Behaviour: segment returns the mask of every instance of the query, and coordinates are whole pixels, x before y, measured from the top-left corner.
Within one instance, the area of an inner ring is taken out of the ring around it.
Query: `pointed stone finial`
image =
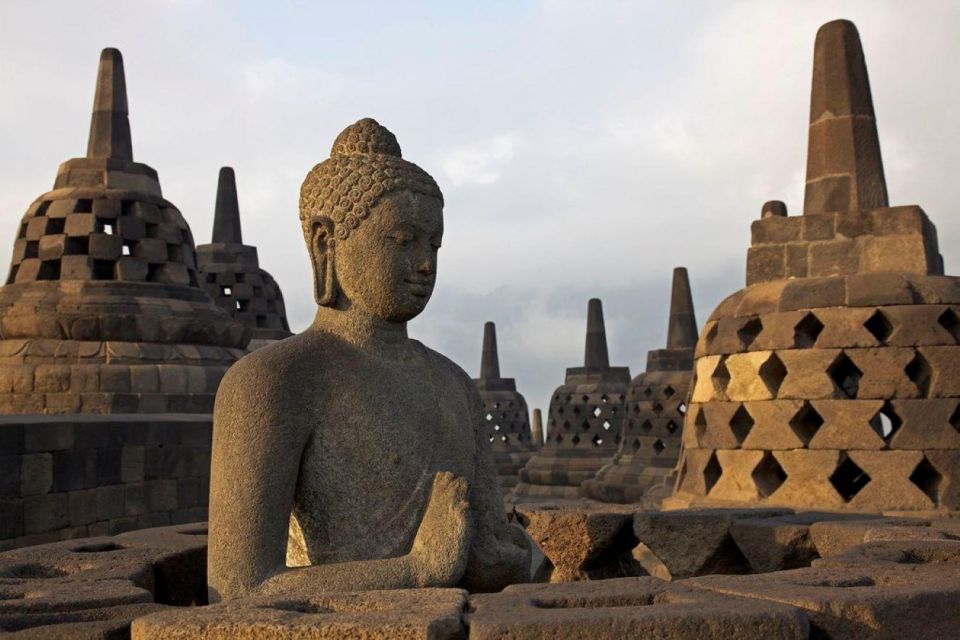
[[[109,158],[129,161],[133,160],[131,135],[128,117],[128,109],[123,61],[120,51],[111,47],[102,51],[100,59],[87,153],[87,158]]]
[[[501,378],[500,372],[496,336],[495,323],[487,321],[484,326],[484,332],[482,350],[482,356],[480,378],[488,380]]]
[[[588,308],[587,329],[585,351],[585,367],[593,369],[605,369],[609,368],[608,352],[602,308],[602,302],[595,298],[588,301]]]
[[[812,86],[804,214],[848,212],[889,206],[876,123],[866,65],[858,32],[854,24],[846,20],[838,20],[823,25],[816,35]]]
[[[234,170],[230,167],[221,167],[219,174],[215,208],[215,213],[212,243],[227,243],[242,244],[242,236],[236,185]]]
[[[542,416],[541,409],[535,408],[533,412],[531,427],[532,445],[537,448],[542,447],[544,439],[542,424]]]
[[[687,270],[683,267],[676,267],[673,272],[672,290],[667,342],[667,349],[694,349],[698,338],[698,330]]]

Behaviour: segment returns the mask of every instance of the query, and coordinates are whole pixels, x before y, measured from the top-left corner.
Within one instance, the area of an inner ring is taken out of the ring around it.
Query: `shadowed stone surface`
[[[610,367],[609,362],[601,301],[592,298],[588,304],[588,314],[584,366],[567,369],[565,383],[556,390],[551,399],[548,417],[548,431],[544,446],[519,472],[520,483],[510,493],[509,500],[522,501],[578,497],[581,483],[593,477],[599,469],[612,459],[620,444],[625,397],[630,378],[628,367]]]
[[[693,388],[683,433],[683,449],[674,496],[664,501],[665,506],[754,504],[865,512],[952,510],[960,509],[960,418],[960,345],[960,279],[943,275],[935,227],[918,206],[888,207],[868,79],[858,34],[851,22],[837,21],[822,26],[815,44],[806,198],[803,216],[767,215],[753,223],[747,266],[747,287],[723,300],[707,321],[697,345]]]
[[[291,335],[287,321],[282,293],[272,276],[260,267],[256,247],[243,244],[235,175],[231,167],[222,167],[219,174],[212,243],[197,246],[197,260],[201,285],[214,301],[234,318],[252,330],[252,338],[248,348],[252,350],[274,340],[282,339]]]
[[[594,582],[582,582],[559,585],[513,585],[501,593],[470,597],[469,638],[501,638],[526,639],[562,637],[576,638],[615,639],[631,637],[698,640],[704,638],[808,638],[809,626],[804,614],[793,608],[773,603],[705,594],[650,578],[623,578]]]
[[[626,415],[620,447],[612,462],[600,469],[595,478],[587,481],[582,486],[583,495],[604,502],[631,503],[642,502],[653,509],[672,492],[675,476],[674,470],[680,453],[683,423],[687,407],[694,349],[698,335],[688,276],[685,268],[677,267],[673,273],[667,344],[666,348],[648,352],[646,371],[633,379],[628,388],[625,407]]]
[[[466,603],[466,592],[455,589],[415,589],[318,595],[314,593],[292,594],[282,597],[253,597],[196,610],[171,610],[138,619],[133,623],[131,637],[135,640],[145,640],[162,637],[173,640],[205,637],[258,639],[267,637],[333,639],[343,638],[433,640],[455,640],[461,637],[461,612]]]
[[[473,590],[495,590],[529,576],[530,554],[523,532],[507,523],[487,437],[481,429],[482,407],[474,382],[450,360],[407,337],[406,323],[423,311],[432,293],[443,230],[442,193],[428,173],[402,158],[395,136],[372,119],[363,119],[345,129],[335,141],[330,158],[312,168],[301,188],[300,219],[313,267],[317,314],[313,325],[301,334],[259,349],[230,369],[217,395],[211,471],[209,589],[212,602],[251,594],[274,595],[462,585]]]
[[[487,321],[484,326],[484,331],[480,377],[475,380],[483,406],[481,428],[491,445],[499,484],[506,494],[517,482],[517,473],[535,451],[526,400],[517,390],[514,379],[501,377],[500,373],[495,324]]]

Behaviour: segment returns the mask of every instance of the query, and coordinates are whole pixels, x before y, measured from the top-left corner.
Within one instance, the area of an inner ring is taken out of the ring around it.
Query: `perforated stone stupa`
[[[693,363],[693,353],[698,334],[687,270],[679,266],[673,273],[667,342],[666,348],[648,352],[646,370],[631,381],[626,398],[626,415],[620,449],[612,462],[601,469],[595,478],[583,484],[584,495],[605,502],[629,503],[640,502],[646,496],[654,500],[661,499],[671,492],[675,468],[680,454],[682,427],[686,411]]]
[[[198,284],[194,242],[188,223],[174,205],[163,198],[155,170],[133,160],[123,65],[119,50],[105,49],[101,56],[87,156],[68,160],[60,166],[53,190],[36,198],[23,217],[14,246],[7,284],[0,289],[0,413],[210,413],[220,378],[249,341],[249,331],[215,306]]]
[[[531,458],[519,474],[520,482],[510,495],[516,499],[541,498],[575,498],[579,496],[580,484],[589,479],[615,455],[619,446],[625,398],[630,378],[629,367],[610,367],[601,301],[592,298],[589,302],[584,367],[567,368],[565,381],[552,395],[548,413],[548,435],[542,450]]]
[[[960,508],[960,278],[944,276],[935,227],[919,206],[889,207],[867,72],[857,29],[848,21],[826,23],[817,34],[814,59],[804,215],[787,217],[783,203],[767,203],[761,220],[754,221],[747,265],[747,287],[724,300],[709,318],[697,347],[694,390],[684,429],[684,447],[674,504],[731,502],[864,511]]]
[[[531,440],[529,413],[525,399],[516,389],[515,379],[501,377],[500,373],[495,323],[486,321],[484,328],[480,377],[475,380],[483,405],[482,428],[492,447],[499,485],[506,491],[516,485],[518,471],[528,461],[534,450]]]
[[[212,243],[197,246],[197,262],[200,273],[201,285],[215,302],[236,320],[251,328],[253,332],[248,349],[254,349],[270,342],[291,336],[281,291],[273,277],[259,266],[257,247],[243,244],[235,174],[231,167],[222,167],[219,174]]]

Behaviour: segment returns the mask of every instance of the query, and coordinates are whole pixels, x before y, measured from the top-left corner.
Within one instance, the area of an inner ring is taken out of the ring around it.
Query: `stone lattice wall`
[[[210,416],[164,416],[160,417],[140,416],[70,416],[68,420],[42,416],[9,416],[0,421],[0,550],[80,537],[112,535],[128,530],[205,520],[208,502],[211,426]]]

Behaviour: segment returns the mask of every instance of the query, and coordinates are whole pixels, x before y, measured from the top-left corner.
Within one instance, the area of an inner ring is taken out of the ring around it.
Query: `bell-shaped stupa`
[[[610,367],[601,301],[592,298],[589,302],[584,367],[567,368],[565,382],[552,395],[548,415],[548,432],[544,447],[519,471],[520,482],[510,495],[515,501],[545,498],[578,498],[581,483],[589,479],[615,455],[619,446],[624,404],[630,376],[628,367]]]
[[[197,246],[197,260],[201,285],[215,302],[235,319],[253,330],[248,349],[252,350],[269,343],[292,335],[289,329],[281,290],[273,277],[259,266],[257,247],[243,244],[235,174],[231,167],[222,167],[219,174],[212,242]]]
[[[835,21],[820,27],[815,44],[804,215],[788,217],[783,203],[768,203],[753,226],[747,266],[747,287],[724,300],[708,319],[697,347],[694,386],[684,428],[684,446],[672,505],[741,503],[872,512],[960,508],[960,317],[960,278],[944,276],[935,227],[920,206],[889,207],[869,82],[858,32],[850,21]]]
[[[495,323],[486,321],[484,328],[480,377],[475,380],[483,405],[482,428],[491,445],[499,483],[505,492],[517,484],[517,472],[529,459],[533,452],[528,406],[524,398],[517,390],[514,379],[501,377],[500,372]]]
[[[155,170],[133,160],[123,63],[117,49],[104,49],[100,61],[87,156],[68,160],[60,166],[53,190],[38,197],[28,209],[19,228],[6,285],[0,289],[0,381],[0,414],[210,413],[221,375],[243,353],[251,332],[216,306],[198,284],[194,241],[188,223],[174,205],[163,198]]]
[[[646,371],[633,379],[628,388],[626,400],[626,414],[620,448],[614,460],[600,470],[595,478],[583,483],[583,492],[588,497],[605,502],[632,503],[649,500],[654,504],[672,492],[675,468],[680,454],[682,430],[692,374],[693,354],[698,334],[687,270],[681,266],[673,271],[671,298],[666,349],[648,351]]]

